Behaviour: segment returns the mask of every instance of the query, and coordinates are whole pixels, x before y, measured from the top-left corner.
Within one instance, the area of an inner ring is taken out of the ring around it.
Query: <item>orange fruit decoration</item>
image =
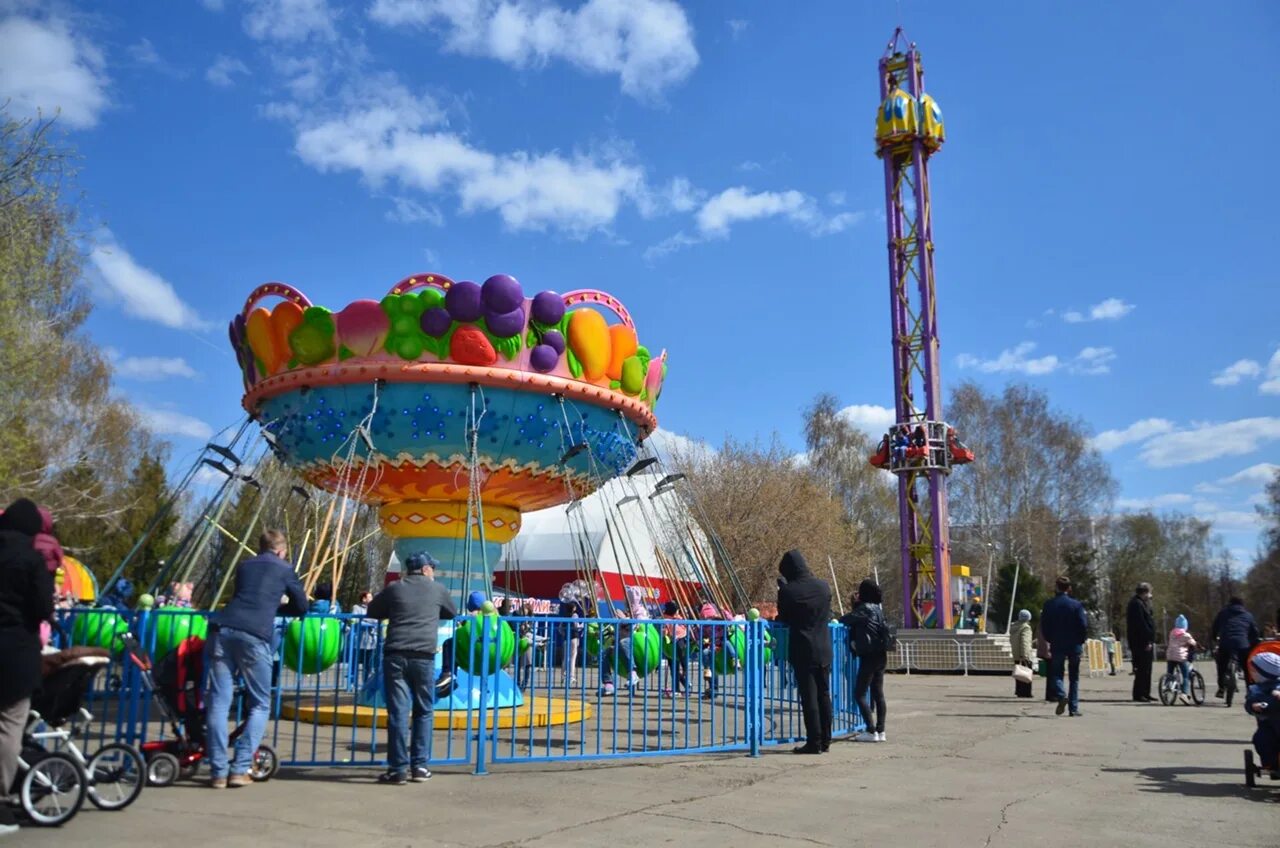
[[[593,382],[598,381],[605,375],[610,363],[610,354],[611,342],[609,329],[604,317],[599,312],[589,308],[581,308],[574,311],[571,315],[568,327],[568,343],[582,366],[584,379]]]
[[[278,358],[278,367],[283,368],[293,357],[289,339],[290,334],[303,323],[304,309],[292,301],[282,301],[274,307],[271,317],[275,348]]]
[[[274,331],[271,321],[271,314],[266,308],[254,308],[246,320],[246,337],[255,357],[265,373],[269,375],[276,372],[278,359]]]
[[[607,374],[611,380],[620,380],[622,376],[623,362],[637,352],[638,342],[634,329],[621,324],[610,326],[609,331],[611,343],[611,352]]]

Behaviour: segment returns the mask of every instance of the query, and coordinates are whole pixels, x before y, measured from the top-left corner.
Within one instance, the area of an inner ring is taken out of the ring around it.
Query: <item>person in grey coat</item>
[[[453,620],[458,611],[446,588],[433,580],[436,562],[426,554],[414,554],[405,559],[403,578],[390,584],[369,603],[367,616],[389,621],[383,652],[383,672],[386,690],[388,729],[388,771],[378,777],[380,782],[395,785],[429,780],[428,751],[432,731],[435,681],[435,658],[440,620]]]

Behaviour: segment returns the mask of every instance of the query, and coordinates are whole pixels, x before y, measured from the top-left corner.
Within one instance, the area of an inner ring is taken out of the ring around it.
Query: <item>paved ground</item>
[[[1082,719],[1057,718],[1043,700],[1018,701],[1009,677],[894,677],[888,680],[890,742],[881,746],[838,742],[830,754],[815,759],[773,750],[761,758],[702,757],[557,767],[506,767],[483,779],[442,769],[429,784],[391,788],[372,785],[370,771],[285,772],[266,785],[216,792],[192,784],[146,791],[132,809],[114,815],[88,809],[59,832],[26,831],[6,844],[103,848],[165,844],[208,846],[554,846],[723,844],[741,848],[778,845],[1123,846],[1280,846],[1280,782],[1250,791],[1243,786],[1242,755],[1253,724],[1238,707],[1167,707],[1132,704],[1127,676],[1086,680]]]

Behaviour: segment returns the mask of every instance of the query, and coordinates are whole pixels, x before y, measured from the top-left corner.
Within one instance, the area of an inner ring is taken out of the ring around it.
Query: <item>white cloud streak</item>
[[[40,113],[48,117],[58,111],[60,122],[73,129],[84,129],[96,126],[102,113],[109,105],[104,59],[101,51],[75,33],[67,22],[57,17],[39,19],[16,15],[0,21],[0,101],[8,100],[10,109],[17,115],[29,117]]]
[[[252,38],[259,41],[294,43],[313,39],[331,41],[336,37],[336,26],[337,12],[324,0],[247,0],[248,7],[243,22],[245,31]]]
[[[1158,435],[1148,440],[1141,449],[1140,456],[1147,465],[1154,468],[1176,467],[1233,456],[1243,456],[1252,453],[1264,445],[1280,439],[1280,417],[1256,417],[1220,423],[1202,423],[1187,429]]]
[[[1154,510],[1172,507],[1183,506],[1191,503],[1195,500],[1191,495],[1183,493],[1171,493],[1145,498],[1121,498],[1116,501],[1117,508],[1124,510]]]
[[[623,92],[640,99],[654,99],[665,89],[686,79],[700,61],[693,39],[693,30],[683,9],[671,0],[590,0],[570,10],[542,0],[375,0],[368,13],[372,19],[386,26],[429,27],[444,34],[446,49],[463,55],[490,58],[518,68],[538,68],[558,59],[590,73],[618,75]]]
[[[183,358],[173,357],[123,357],[112,363],[115,375],[122,378],[143,381],[158,381],[173,378],[191,379],[197,377],[197,373]]]
[[[1238,385],[1242,380],[1256,378],[1262,373],[1262,367],[1257,361],[1250,359],[1240,359],[1216,374],[1211,381],[1213,385],[1223,387]]]
[[[1123,429],[1105,431],[1092,438],[1092,445],[1099,451],[1108,452],[1129,444],[1141,442],[1158,435],[1169,433],[1175,430],[1174,423],[1165,419],[1157,418],[1150,418],[1136,422],[1128,427]]]
[[[894,409],[871,404],[854,404],[843,409],[839,412],[840,417],[859,430],[876,439],[882,437],[895,422],[896,414]]]
[[[1108,298],[1088,309],[1087,313],[1073,310],[1062,313],[1063,320],[1069,323],[1079,323],[1089,321],[1118,320],[1129,314],[1135,307],[1118,298]]]
[[[213,429],[204,421],[188,415],[169,410],[146,407],[136,407],[143,426],[155,435],[179,436],[203,441],[212,438]]]
[[[172,285],[154,272],[138,264],[123,247],[114,241],[108,232],[103,244],[96,246],[91,250],[89,258],[103,288],[109,296],[121,303],[126,313],[135,317],[175,329],[204,329],[211,325],[201,319],[194,310],[181,299]]]
[[[1048,355],[1041,357],[1030,357],[1036,348],[1035,342],[1025,341],[1010,349],[1003,350],[995,359],[984,360],[969,354],[960,354],[956,359],[957,366],[963,369],[972,368],[985,373],[1018,373],[1030,376],[1037,376],[1051,373],[1058,369],[1062,363],[1056,355]]]
[[[251,72],[244,62],[236,58],[219,54],[205,72],[205,78],[210,84],[224,88],[234,86],[236,74],[248,76]]]

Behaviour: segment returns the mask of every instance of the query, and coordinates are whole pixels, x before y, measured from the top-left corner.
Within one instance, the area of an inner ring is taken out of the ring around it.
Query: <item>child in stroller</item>
[[[194,776],[205,756],[206,726],[203,692],[205,640],[198,637],[183,639],[154,669],[149,656],[135,638],[127,637],[124,642],[131,658],[141,671],[144,683],[154,694],[172,733],[170,737],[146,741],[140,746],[147,765],[147,783],[154,786],[168,786],[180,779]],[[261,744],[255,753],[250,775],[256,781],[269,780],[278,769],[278,758],[270,745]],[[232,744],[245,730],[243,721],[228,736]]]

